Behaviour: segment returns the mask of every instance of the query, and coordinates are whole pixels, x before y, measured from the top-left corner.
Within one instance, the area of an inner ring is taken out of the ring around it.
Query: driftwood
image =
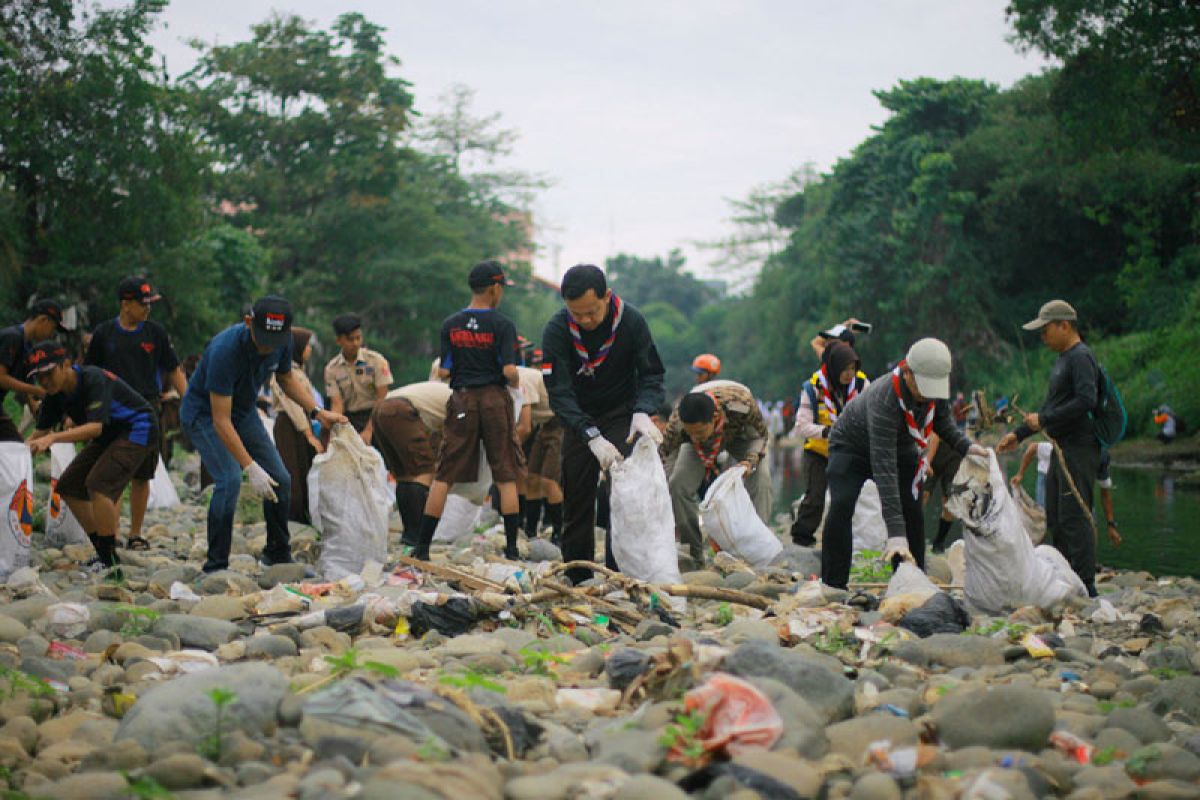
[[[424,561],[407,556],[401,556],[397,558],[398,562],[418,569],[441,578],[458,582],[464,588],[479,591],[487,591],[501,593],[506,591],[504,586],[456,568]]]
[[[609,569],[602,565],[587,561],[573,561],[554,566],[554,572],[575,568],[584,568],[599,572],[613,579],[625,588],[646,592],[660,591],[672,596],[724,601],[766,610],[774,601],[767,597],[719,587],[695,586],[680,584],[671,584],[655,585],[645,583]]]

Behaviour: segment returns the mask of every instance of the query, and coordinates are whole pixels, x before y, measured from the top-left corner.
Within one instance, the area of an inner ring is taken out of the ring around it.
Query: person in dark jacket
[[[956,428],[948,401],[952,357],[945,343],[928,337],[913,344],[906,357],[891,373],[870,384],[854,402],[847,404],[834,425],[830,436],[827,478],[830,494],[830,506],[826,521],[822,549],[822,581],[832,587],[847,588],[852,555],[851,521],[862,484],[870,478],[877,484],[888,534],[884,560],[907,559],[924,568],[924,535],[920,492],[928,468],[927,451],[931,435],[935,432],[946,446],[964,455],[969,451],[985,454]]]
[[[1095,541],[1091,518],[1095,482],[1100,466],[1101,448],[1093,430],[1090,414],[1098,405],[1100,386],[1100,370],[1095,358],[1079,335],[1077,312],[1067,301],[1053,300],[1043,305],[1035,319],[1024,325],[1025,330],[1039,330],[1044,345],[1060,354],[1051,371],[1045,399],[1037,412],[1025,414],[1023,424],[1005,436],[997,446],[997,452],[1010,452],[1023,440],[1040,431],[1058,444],[1064,458],[1053,457],[1046,481],[1046,509],[1047,533],[1086,586],[1090,595],[1095,596]],[[1073,482],[1079,496],[1069,486]],[[1061,461],[1067,462],[1065,473]]]
[[[542,370],[552,409],[565,427],[562,455],[564,503],[563,560],[593,560],[597,485],[600,472],[620,461],[637,435],[647,436],[657,445],[662,443],[662,433],[650,418],[664,402],[664,368],[643,315],[608,289],[604,273],[594,265],[576,265],[565,273],[560,290],[566,304],[546,324],[542,337],[544,356]],[[589,569],[572,569],[566,574],[575,584],[592,577]]]

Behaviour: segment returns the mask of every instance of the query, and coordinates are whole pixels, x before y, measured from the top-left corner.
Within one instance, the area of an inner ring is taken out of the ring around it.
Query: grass
[[[721,603],[716,612],[713,620],[716,625],[724,627],[728,625],[733,621],[734,617],[732,606],[727,602]]]
[[[667,726],[658,741],[660,745],[668,749],[670,757],[692,763],[699,761],[705,754],[704,748],[698,737],[706,719],[706,715],[697,709],[686,713],[677,714],[674,719],[674,723]]]
[[[218,762],[223,754],[224,738],[224,717],[226,707],[237,701],[237,695],[233,690],[222,687],[216,687],[210,690],[207,694],[215,709],[215,715],[213,731],[203,739],[197,748],[200,755],[214,762]]]
[[[8,696],[11,700],[19,693],[25,693],[36,698],[51,698],[57,693],[45,680],[16,669],[0,666],[0,680],[6,681],[8,688]]]
[[[891,566],[883,561],[881,551],[863,550],[854,555],[850,573],[850,582],[873,583],[886,583],[890,581],[893,573]]]
[[[500,694],[506,693],[506,687],[490,679],[485,672],[473,669],[458,673],[444,673],[439,678],[439,684],[450,686],[464,690],[468,690],[476,688]]]
[[[1019,642],[1030,629],[1029,625],[1022,623],[1010,623],[1002,619],[997,619],[985,625],[976,625],[964,631],[962,635],[974,635],[994,637],[1001,632],[1011,642]]]
[[[559,654],[542,650],[533,650],[529,648],[522,648],[519,652],[526,673],[545,677],[558,678],[557,673],[554,669],[555,666],[566,664],[567,660]]]
[[[132,638],[149,633],[155,621],[159,619],[161,613],[149,608],[123,604],[116,607],[115,611],[125,615],[125,620],[120,630],[123,637]]]

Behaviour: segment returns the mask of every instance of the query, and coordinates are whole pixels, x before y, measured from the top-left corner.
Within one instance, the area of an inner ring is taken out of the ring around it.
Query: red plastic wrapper
[[[55,641],[50,643],[47,653],[49,658],[61,660],[82,660],[87,658],[87,654],[82,650],[60,642]]]
[[[688,712],[698,710],[705,714],[705,720],[697,737],[707,752],[722,752],[732,756],[755,748],[770,749],[784,732],[782,720],[768,698],[752,685],[731,675],[719,672],[713,674],[700,686],[688,692],[683,703]]]
[[[1094,751],[1094,746],[1077,736],[1066,731],[1059,730],[1052,733],[1049,738],[1050,743],[1063,754],[1081,764],[1090,764]]]

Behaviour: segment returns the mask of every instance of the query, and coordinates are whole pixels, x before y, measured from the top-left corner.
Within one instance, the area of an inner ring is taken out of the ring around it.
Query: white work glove
[[[274,489],[279,484],[256,462],[252,461],[244,470],[248,478],[251,490],[260,497],[271,502],[278,502]]]
[[[656,445],[661,445],[663,441],[663,437],[661,432],[647,414],[638,412],[632,415],[629,437],[627,439],[627,443],[632,443],[639,434],[648,438]]]
[[[900,557],[902,561],[915,562],[915,561],[909,549],[907,539],[902,537],[889,537],[886,541],[882,556],[883,561],[887,564],[891,564],[896,555]]]
[[[597,436],[588,441],[588,446],[602,470],[607,470],[612,466],[623,461],[623,457],[615,446],[603,436]]]
[[[968,450],[968,455],[972,456],[976,456],[984,459],[988,459],[988,450],[981,445],[972,443]]]

